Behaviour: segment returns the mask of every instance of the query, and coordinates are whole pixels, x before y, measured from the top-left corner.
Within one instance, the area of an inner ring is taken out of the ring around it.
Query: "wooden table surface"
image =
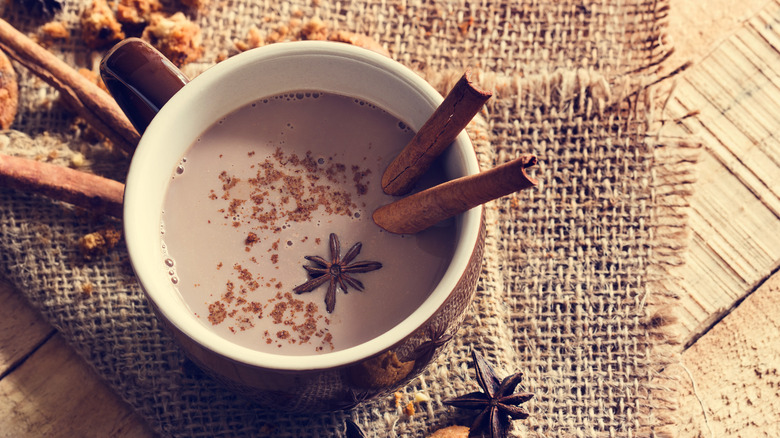
[[[662,372],[680,381],[681,389],[677,421],[681,437],[780,437],[780,276],[777,272],[780,257],[780,199],[780,142],[772,134],[780,130],[780,111],[772,112],[772,93],[780,93],[780,37],[775,32],[780,30],[780,0],[670,0],[669,33],[676,50],[669,62],[672,67],[691,59],[696,63],[679,78],[674,98],[669,101],[665,116],[675,119],[694,109],[701,112],[673,126],[667,134],[701,138],[703,145],[690,219],[691,239],[688,261],[679,271],[683,279],[680,313],[682,363]],[[149,437],[155,434],[119,399],[66,344],[60,335],[27,304],[21,293],[3,281],[0,272],[0,437],[66,436],[71,437]],[[733,92],[741,104],[724,109],[715,97]],[[732,68],[743,60],[757,71]],[[719,76],[721,69],[733,84]],[[761,120],[755,128],[749,121]],[[769,92],[767,100],[758,99]]]

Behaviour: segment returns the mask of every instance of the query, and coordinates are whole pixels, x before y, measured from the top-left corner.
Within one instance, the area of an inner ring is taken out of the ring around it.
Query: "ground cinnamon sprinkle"
[[[368,187],[367,183],[363,183],[363,180],[371,174],[371,170],[367,169],[361,172],[358,166],[352,166],[353,176],[353,181],[355,182],[355,186],[356,190],[359,195],[363,195],[367,193]]]
[[[336,162],[331,158],[318,158],[308,152],[302,156],[277,148],[271,156],[263,157],[250,150],[246,157],[257,161],[250,166],[254,175],[250,178],[239,178],[228,169],[218,174],[220,187],[206,194],[206,198],[218,204],[216,210],[223,217],[225,226],[250,228],[242,242],[246,252],[255,251],[259,245],[267,245],[266,251],[251,260],[256,264],[279,268],[281,239],[268,237],[281,232],[292,223],[310,221],[314,212],[319,211],[332,215],[353,216],[358,207],[352,194],[336,189],[353,182],[357,196],[365,194],[368,189],[366,182],[371,170]],[[234,333],[251,329],[261,319],[278,326],[279,330],[264,330],[257,336],[268,345],[311,344],[316,351],[334,350],[332,336],[328,330],[329,320],[317,304],[299,299],[291,291],[292,285],[286,285],[276,279],[253,273],[247,266],[233,263],[232,281],[228,281],[215,302],[209,304],[208,320],[213,324],[227,324],[227,328]],[[311,236],[316,245],[322,244],[321,237]],[[310,236],[302,236],[295,241],[307,242]],[[287,247],[293,244],[291,240],[284,243]],[[219,263],[216,269],[221,269],[223,263]]]
[[[283,319],[284,314],[287,309],[287,303],[283,302],[278,302],[280,303],[276,303],[270,315],[273,319],[274,324],[281,324]]]
[[[234,265],[234,269],[238,272],[239,278],[249,289],[253,291],[259,288],[260,286],[258,282],[254,280],[251,272],[240,265]]]
[[[230,215],[234,215],[238,214],[240,208],[246,201],[247,200],[237,199],[232,199],[227,211]]]
[[[247,306],[242,309],[244,312],[256,314],[258,318],[262,318],[263,316],[263,307],[261,303],[255,301],[251,301]]]
[[[214,325],[220,324],[224,321],[227,316],[227,312],[225,311],[225,307],[223,303],[217,301],[209,305],[209,313],[208,320]]]
[[[277,148],[273,155],[257,163],[255,176],[245,181],[249,186],[250,192],[246,199],[232,197],[231,191],[242,180],[224,171],[220,173],[219,178],[222,183],[222,194],[214,193],[209,196],[212,200],[221,199],[231,201],[223,216],[234,226],[244,223],[258,229],[282,231],[278,224],[286,222],[302,222],[310,220],[313,212],[322,207],[326,213],[350,216],[357,206],[350,194],[334,190],[330,184],[322,183],[323,179],[332,183],[343,183],[348,180],[347,167],[343,164],[314,158],[309,151],[303,158],[294,154],[286,154],[281,148]],[[364,194],[367,189],[361,181],[369,174],[370,170],[362,170],[357,166],[352,166],[352,179],[355,183],[359,194]]]
[[[223,184],[222,189],[225,193],[223,196],[224,199],[228,199],[229,195],[229,190],[235,186],[240,180],[237,178],[229,176],[226,171],[220,173],[219,177]]]
[[[316,303],[308,303],[298,299],[290,292],[278,292],[265,303],[257,301],[250,301],[240,295],[236,295],[237,290],[242,294],[246,293],[244,286],[237,287],[234,282],[228,281],[225,286],[225,290],[220,299],[210,304],[208,319],[213,325],[221,324],[229,320],[234,322],[227,328],[234,333],[250,329],[255,326],[255,320],[264,318],[267,311],[267,317],[271,319],[274,324],[286,327],[272,335],[266,330],[262,336],[266,344],[276,344],[280,347],[285,343],[297,343],[301,344],[319,342],[315,347],[316,352],[328,349],[333,350],[332,338],[326,329],[330,321],[322,315]],[[276,283],[275,287],[280,287],[280,283]]]
[[[226,285],[226,290],[224,294],[222,296],[222,301],[226,302],[228,304],[232,303],[234,299],[234,286],[232,282],[228,281]]]
[[[245,249],[247,252],[250,251],[251,247],[260,240],[256,233],[250,231],[245,240],[246,247]]]

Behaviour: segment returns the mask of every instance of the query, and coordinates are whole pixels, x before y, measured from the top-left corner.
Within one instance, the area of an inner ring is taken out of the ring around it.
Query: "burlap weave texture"
[[[687,150],[658,136],[651,85],[666,54],[662,22],[668,6],[662,1],[395,1],[389,0],[258,2],[247,0],[212,1],[206,10],[188,13],[202,27],[207,51],[202,60],[183,68],[192,77],[232,52],[253,25],[269,36],[317,17],[330,29],[341,29],[371,36],[386,47],[393,58],[416,70],[444,94],[467,67],[473,69],[480,85],[494,91],[494,98],[469,129],[484,168],[499,164],[525,152],[537,154],[540,164],[533,172],[541,184],[536,188],[489,204],[486,255],[477,298],[456,339],[426,373],[402,391],[407,398],[419,390],[433,397],[410,418],[388,398],[371,402],[353,411],[322,415],[281,415],[261,410],[227,392],[193,368],[157,324],[133,278],[125,250],[120,247],[97,260],[83,260],[73,242],[104,224],[67,206],[0,187],[0,249],[3,272],[113,388],[161,434],[175,436],[341,436],[345,417],[357,421],[370,436],[423,436],[444,425],[470,423],[471,415],[442,406],[441,400],[476,389],[468,352],[477,348],[503,373],[524,371],[524,388],[537,396],[527,404],[532,417],[516,424],[516,434],[528,436],[647,436],[668,434],[674,388],[656,374],[675,358],[666,354],[662,310],[674,302],[674,283],[667,269],[679,262],[688,177]],[[57,149],[55,161],[66,166],[74,152],[84,153],[92,170],[121,180],[128,160],[92,144],[72,127],[72,115],[54,102],[57,94],[20,68],[23,108],[10,132],[0,134],[0,153],[44,157]],[[73,2],[58,16],[71,30],[72,38],[51,48],[74,66],[92,68],[100,56],[82,49],[76,15],[88,2]],[[3,17],[22,30],[33,33],[41,22],[32,21],[13,4],[3,2]],[[171,11],[181,6],[165,3]]]

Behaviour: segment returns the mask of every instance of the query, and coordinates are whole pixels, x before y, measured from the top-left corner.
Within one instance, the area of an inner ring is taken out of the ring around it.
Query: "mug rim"
[[[125,188],[123,217],[126,243],[131,263],[142,289],[158,313],[169,323],[203,348],[238,362],[266,369],[297,371],[325,369],[350,364],[381,353],[402,341],[433,317],[451,294],[468,266],[471,255],[477,245],[481,226],[482,206],[476,207],[460,215],[457,221],[457,240],[452,258],[443,276],[425,301],[396,325],[378,336],[360,344],[331,352],[306,355],[287,355],[259,351],[234,343],[211,330],[197,320],[181,296],[177,301],[170,291],[176,288],[164,274],[162,243],[159,231],[162,207],[149,206],[150,190],[143,183],[160,154],[159,139],[171,138],[171,128],[199,102],[209,102],[217,83],[263,64],[285,58],[318,58],[319,62],[343,62],[345,67],[349,65],[382,70],[409,88],[409,93],[426,104],[428,115],[443,101],[443,97],[427,82],[411,70],[398,62],[372,51],[343,43],[319,41],[298,41],[272,44],[238,54],[209,68],[187,84],[168,101],[148,126],[131,161]],[[468,135],[463,130],[449,149],[465,167],[465,174],[479,173],[476,155]],[[152,238],[149,232],[151,219],[156,212],[158,234]],[[155,257],[151,247],[157,245],[159,261],[148,260]],[[187,147],[177,147],[179,159],[186,151]],[[253,95],[253,101],[271,94]],[[170,167],[168,176],[173,173],[177,160]],[[197,135],[209,128],[209,122]],[[242,106],[238,102],[232,110]],[[391,109],[384,108],[398,117]]]

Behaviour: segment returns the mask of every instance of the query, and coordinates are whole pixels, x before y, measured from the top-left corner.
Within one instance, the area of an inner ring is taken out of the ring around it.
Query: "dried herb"
[[[311,277],[309,281],[292,289],[298,294],[312,291],[329,281],[328,290],[325,297],[326,310],[329,314],[335,309],[336,292],[339,287],[346,295],[349,286],[361,291],[365,288],[360,281],[354,278],[350,274],[370,272],[381,268],[383,264],[373,261],[364,261],[351,263],[360,252],[363,245],[359,242],[352,246],[342,258],[340,252],[340,245],[338,237],[334,233],[330,233],[330,246],[331,260],[329,261],[319,256],[306,256],[305,258],[317,266],[303,266]]]
[[[351,420],[347,419],[345,422],[346,430],[346,438],[365,438],[366,436],[360,427],[355,423]]]
[[[489,426],[491,438],[499,438],[507,436],[508,431],[511,420],[528,418],[529,413],[519,405],[533,398],[533,394],[526,392],[513,393],[515,389],[522,379],[522,373],[511,374],[503,379],[498,378],[492,368],[478,352],[472,351],[477,380],[483,391],[474,392],[443,402],[446,404],[461,408],[481,410],[471,427],[472,432],[486,425]]]
[[[63,0],[19,0],[22,5],[30,12],[39,15],[52,16],[63,9]]]

